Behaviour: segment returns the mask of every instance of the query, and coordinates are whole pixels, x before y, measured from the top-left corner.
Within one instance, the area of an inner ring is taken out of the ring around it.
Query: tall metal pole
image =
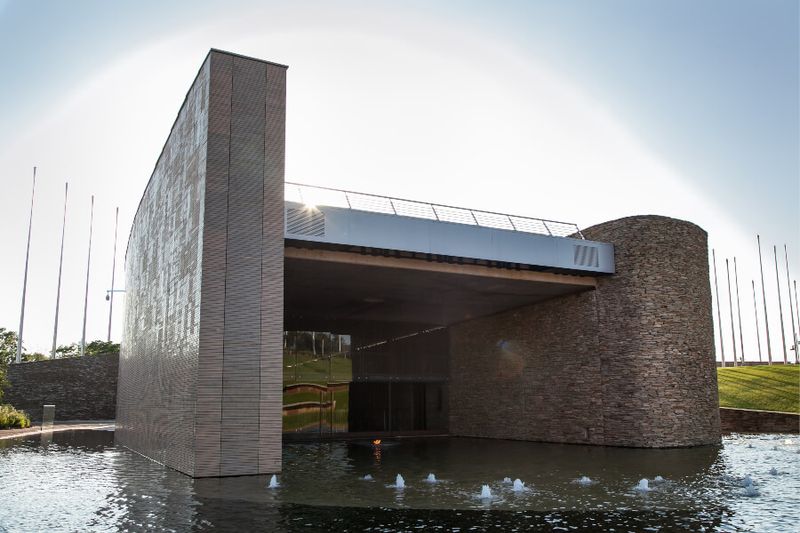
[[[114,237],[113,254],[112,267],[111,290],[109,299],[110,301],[109,311],[108,332],[107,341],[111,342],[112,313],[113,311],[113,302],[115,290],[115,274],[116,252],[117,242],[118,220],[119,209],[117,206],[115,216],[115,228]]]
[[[758,322],[757,309],[757,304],[754,280],[751,280],[753,297],[754,309],[755,322],[756,326],[757,344],[758,353],[759,361],[760,362],[762,361],[759,326]]]
[[[92,240],[93,218],[94,195],[91,196],[90,219],[89,237],[88,248],[87,265],[86,280],[84,305],[83,324],[80,351],[81,356],[85,356],[86,333],[86,329],[88,305],[88,293],[90,273],[91,250]]]
[[[775,244],[773,247],[775,261],[776,277],[779,311],[779,317],[781,329],[782,340],[784,359],[784,364],[788,364],[788,358],[786,344],[784,323],[783,322],[782,307],[780,286],[779,273],[777,259],[777,250]]]
[[[722,363],[722,367],[725,367],[725,355],[723,338],[721,316],[720,306],[720,302],[718,290],[717,271],[716,266],[715,251],[716,250],[712,249],[712,256],[714,272],[715,291],[717,304],[718,324],[719,330],[720,344]]]
[[[742,324],[741,309],[739,288],[738,275],[738,270],[736,258],[734,256],[733,260],[734,264],[735,280],[735,284],[737,300],[737,304],[738,320],[739,330],[741,362],[744,364],[745,354],[744,349],[742,328]]]
[[[52,360],[56,358],[57,339],[58,319],[59,313],[60,295],[63,261],[64,240],[67,205],[68,181],[65,185],[65,190],[64,211],[62,225],[61,247],[60,254],[58,277],[56,302],[54,326],[53,341],[51,355]]]
[[[800,305],[798,305],[798,299],[797,284],[796,280],[793,280],[795,299],[795,311],[798,318],[798,334],[800,337]],[[795,352],[796,362],[800,364],[800,349]]]
[[[726,257],[725,263],[726,261],[727,284],[729,297],[729,305],[730,319],[732,331],[731,332],[732,336],[733,350],[733,367],[737,366],[737,356],[736,339],[733,312],[732,295],[730,279],[729,261]]]
[[[791,305],[791,292],[790,274],[788,260],[788,250],[786,244],[784,244],[785,258],[785,262],[787,279],[788,297],[788,302],[790,310],[791,318],[792,334],[793,344],[795,352],[795,357],[797,360],[798,350],[798,339],[796,331],[794,310]]]
[[[34,165],[33,170],[33,181],[29,222],[24,273],[19,327],[17,340],[16,363],[21,363],[22,357],[24,320],[28,272],[30,247],[32,227],[32,219],[34,202],[36,179],[36,168]]]
[[[760,236],[757,235],[761,280],[762,292],[762,299],[764,307],[764,311],[765,317],[764,317],[766,333],[766,339],[768,354],[768,364],[772,365],[772,358],[770,336],[769,332],[768,315],[766,298],[765,293],[765,288],[763,270],[763,265],[760,244]]]

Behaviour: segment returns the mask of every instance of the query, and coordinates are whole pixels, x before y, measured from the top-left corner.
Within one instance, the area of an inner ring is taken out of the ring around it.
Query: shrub
[[[26,428],[30,427],[30,420],[28,416],[25,412],[14,409],[10,404],[0,404],[0,429],[19,428]]]

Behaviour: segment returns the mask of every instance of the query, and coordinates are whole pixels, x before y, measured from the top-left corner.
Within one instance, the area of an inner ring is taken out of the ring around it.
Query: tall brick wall
[[[638,216],[608,222],[583,231],[586,238],[615,244],[616,275],[598,279],[597,290],[558,298],[543,303],[451,326],[450,433],[456,435],[644,447],[690,446],[717,442],[721,438],[714,352],[706,232],[692,223],[658,216]]]
[[[126,260],[127,290],[125,328],[120,360],[117,442],[187,474],[197,477],[280,472],[281,436],[283,297],[285,67],[218,51],[211,51],[188,93],[142,199],[131,233]]]
[[[114,354],[70,358],[10,365],[8,371],[10,386],[5,392],[4,401],[28,413],[32,420],[37,422],[42,420],[42,406],[46,404],[55,404],[55,420],[109,420],[115,418],[117,387],[118,355]]]

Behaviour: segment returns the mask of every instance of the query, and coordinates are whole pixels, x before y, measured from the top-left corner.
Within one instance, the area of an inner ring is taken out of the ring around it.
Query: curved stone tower
[[[720,438],[719,404],[713,334],[712,306],[706,232],[695,224],[662,216],[635,216],[608,222],[587,229],[583,234],[588,238],[614,243],[617,274],[599,280],[597,290],[599,350],[603,380],[604,432],[607,444],[653,447],[698,445],[718,442]]]
[[[585,238],[614,244],[616,274],[597,278],[595,290],[554,298],[541,303],[461,323],[450,328],[450,431],[451,435],[640,447],[690,446],[717,443],[720,439],[720,428],[706,231],[691,223],[661,216],[635,216],[607,222],[583,231]]]

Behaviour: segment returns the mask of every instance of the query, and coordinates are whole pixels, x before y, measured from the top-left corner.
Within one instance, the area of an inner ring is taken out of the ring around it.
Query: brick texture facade
[[[450,328],[450,433],[454,435],[642,447],[688,446],[715,443],[721,438],[714,350],[706,232],[692,223],[658,216],[636,216],[612,221],[584,230],[585,238],[614,243],[617,274],[599,279],[597,289],[462,323]]]
[[[26,412],[34,422],[40,422],[42,418],[42,405],[55,404],[55,421],[74,420],[110,420],[115,418],[117,387],[118,354],[107,354],[9,365],[8,372],[10,386],[5,393],[4,401]]]
[[[188,93],[146,189],[134,221],[126,257],[127,299],[119,375],[119,398],[117,414],[117,442],[162,463],[194,477],[240,475],[279,472],[281,455],[284,199],[285,67],[212,49]]]

